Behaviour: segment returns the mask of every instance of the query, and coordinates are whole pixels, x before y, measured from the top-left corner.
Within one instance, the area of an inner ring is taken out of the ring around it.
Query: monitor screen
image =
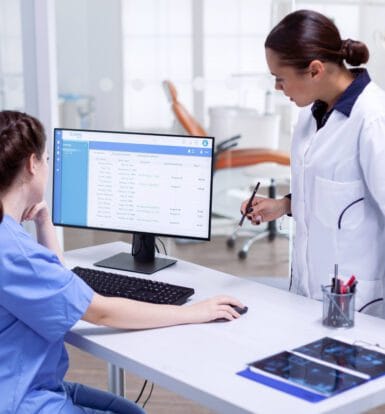
[[[209,240],[210,236],[211,200],[212,196],[213,138],[140,133],[61,129],[55,129],[54,134],[53,221],[55,225],[159,235],[197,239]]]

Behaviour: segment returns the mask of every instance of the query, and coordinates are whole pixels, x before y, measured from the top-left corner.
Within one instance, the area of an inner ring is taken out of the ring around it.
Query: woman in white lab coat
[[[370,78],[365,69],[347,69],[345,62],[354,67],[366,63],[369,57],[368,49],[362,42],[341,39],[338,29],[330,19],[314,11],[300,10],[286,16],[269,34],[265,43],[267,64],[275,79],[276,89],[281,91],[298,106],[303,108],[294,132],[291,153],[291,165],[292,171],[291,194],[281,199],[255,198],[253,205],[249,210],[248,218],[255,224],[276,219],[284,214],[291,214],[295,220],[296,228],[292,262],[291,291],[315,298],[321,298],[321,286],[330,284],[335,264],[339,264],[339,274],[349,278],[353,273],[358,279],[356,309],[376,315],[383,314],[383,287],[385,271],[385,93]],[[246,207],[246,201],[242,205],[242,212]]]

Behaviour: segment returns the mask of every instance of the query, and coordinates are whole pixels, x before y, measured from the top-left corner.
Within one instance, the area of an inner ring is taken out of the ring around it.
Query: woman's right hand
[[[237,318],[241,315],[234,310],[232,306],[243,308],[245,306],[240,301],[230,296],[222,295],[223,296],[218,296],[180,308],[180,311],[184,313],[185,323],[202,323],[212,321],[218,319],[223,319],[232,320]]]
[[[232,306],[244,308],[244,305],[238,300],[230,296],[224,295],[218,296],[185,306],[169,305],[162,305],[143,302],[117,297],[104,297],[94,292],[93,298],[89,306],[82,319],[91,323],[122,329],[145,329],[183,324],[202,323],[224,318],[230,320],[237,319],[240,315]]]
[[[249,212],[247,214],[247,218],[254,224],[259,224],[263,222],[273,221],[286,214],[290,213],[291,209],[291,200],[285,197],[281,199],[277,199],[260,197],[255,197],[252,202],[252,206],[249,208]],[[247,205],[249,200],[245,200],[241,206],[241,213],[244,214]]]

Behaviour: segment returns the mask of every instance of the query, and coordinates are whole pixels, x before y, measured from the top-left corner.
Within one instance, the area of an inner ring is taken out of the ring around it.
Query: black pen
[[[255,187],[251,196],[247,204],[244,212],[240,221],[238,225],[238,228],[242,226],[246,216],[247,216],[249,208],[251,207],[253,200],[259,188],[260,184],[260,182],[258,182]]]
[[[241,219],[239,223],[227,241],[228,246],[233,247],[234,243],[237,233],[241,227],[246,216],[248,214],[247,211],[251,206],[253,200],[257,192],[260,185],[259,181],[254,189],[245,209],[245,213],[243,214]]]

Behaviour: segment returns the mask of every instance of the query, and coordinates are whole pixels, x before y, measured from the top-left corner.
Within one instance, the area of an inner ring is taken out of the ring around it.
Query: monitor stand
[[[133,235],[132,248],[132,254],[122,252],[93,264],[96,266],[104,267],[113,269],[129,271],[138,273],[151,274],[176,263],[175,259],[155,257],[155,236],[150,234],[136,233]]]

